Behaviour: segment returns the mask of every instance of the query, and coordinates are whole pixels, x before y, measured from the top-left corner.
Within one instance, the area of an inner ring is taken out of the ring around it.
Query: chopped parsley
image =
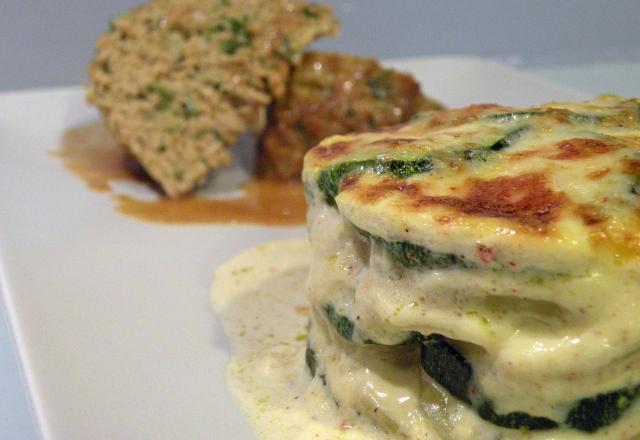
[[[302,11],[303,15],[308,18],[315,19],[319,18],[320,14],[319,13],[316,5],[308,5],[304,7],[303,6]]]
[[[149,92],[158,95],[158,100],[155,106],[156,110],[162,111],[169,108],[175,96],[174,92],[166,88],[160,84],[155,82],[149,84],[147,88]]]
[[[248,28],[249,19],[246,15],[239,18],[233,17],[226,17],[219,25],[222,26],[222,30],[228,30],[231,34],[231,38],[223,40],[220,44],[220,50],[227,55],[232,55],[236,53],[238,49],[251,46],[253,38],[253,35]]]
[[[233,39],[228,39],[221,42],[220,47],[221,51],[228,55],[236,54],[235,53],[240,47],[242,47],[241,45],[237,40]]]
[[[211,131],[213,136],[220,142],[226,145],[230,144],[229,143],[227,140],[218,129],[214,128],[212,128]]]
[[[214,25],[207,29],[203,32],[203,36],[208,40],[209,40],[216,34],[224,31],[225,27],[224,23],[221,22]]]
[[[296,52],[293,48],[291,44],[291,38],[287,35],[283,35],[281,39],[282,43],[282,47],[278,48],[277,53],[287,61],[292,62]]]
[[[182,101],[181,105],[183,113],[186,118],[190,118],[199,116],[200,112],[198,110],[195,105],[189,97],[185,97]]]
[[[184,179],[184,170],[178,167],[174,169],[173,175],[176,180],[181,181]]]
[[[391,87],[390,80],[392,75],[392,71],[390,69],[386,69],[381,72],[373,76],[367,80],[367,85],[371,90],[375,98],[383,100],[388,98],[391,94]]]
[[[636,176],[633,181],[630,188],[631,193],[635,195],[640,195],[640,176]]]
[[[221,83],[218,81],[209,80],[205,80],[204,83],[206,85],[217,91],[219,91],[221,88]]]

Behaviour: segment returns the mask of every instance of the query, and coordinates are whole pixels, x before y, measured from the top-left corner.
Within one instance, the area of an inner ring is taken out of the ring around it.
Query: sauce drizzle
[[[140,199],[131,196],[116,193],[112,187],[112,183],[118,181],[131,181],[145,185],[157,191],[157,188],[135,161],[119,146],[102,123],[97,122],[70,129],[64,134],[60,147],[51,154],[60,159],[67,170],[83,180],[89,188],[95,191],[109,193],[114,201],[116,211],[143,221],[170,224],[224,223],[241,224],[258,224],[276,226],[304,224],[306,217],[306,203],[302,184],[298,182],[283,182],[253,178],[242,185],[243,194],[235,198],[212,198],[197,194],[179,199],[160,198],[152,200]]]

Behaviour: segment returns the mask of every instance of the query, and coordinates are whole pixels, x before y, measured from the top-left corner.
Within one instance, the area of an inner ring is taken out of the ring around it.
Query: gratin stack
[[[309,204],[309,226],[313,257],[308,286],[312,308],[306,362],[314,377],[323,383],[347,418],[372,418],[381,429],[399,437],[422,438],[436,434],[445,439],[544,438],[632,438],[640,433],[640,101],[604,96],[586,103],[552,103],[526,109],[481,104],[451,111],[424,114],[402,127],[328,138],[306,155],[303,176]]]

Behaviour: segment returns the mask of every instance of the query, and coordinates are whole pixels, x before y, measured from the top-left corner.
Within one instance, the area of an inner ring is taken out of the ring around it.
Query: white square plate
[[[83,91],[79,88],[0,94],[0,264],[1,288],[39,430],[44,438],[67,439],[109,438],[188,439],[213,438],[240,439],[253,437],[229,396],[224,382],[228,348],[219,322],[210,309],[208,291],[214,267],[241,250],[267,240],[304,235],[304,228],[218,225],[161,225],[141,222],[116,213],[108,196],[88,190],[82,181],[66,171],[48,152],[57,148],[64,130],[97,120],[97,113],[85,104]],[[551,100],[577,100],[585,96],[491,62],[476,59],[451,57],[401,60],[387,63],[416,75],[427,94],[452,107],[481,102],[495,102],[518,106],[536,104]]]

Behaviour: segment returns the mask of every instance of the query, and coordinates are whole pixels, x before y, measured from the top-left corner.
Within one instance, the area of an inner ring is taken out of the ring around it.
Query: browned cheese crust
[[[291,64],[296,62],[300,51],[318,37],[337,33],[338,24],[329,7],[298,1],[270,0],[154,0],[124,14],[112,22],[110,31],[98,38],[95,57],[88,68],[91,81],[87,99],[100,109],[113,135],[141,164],[168,196],[175,197],[190,192],[205,179],[210,170],[228,163],[230,159],[229,148],[243,130],[260,128],[265,109],[273,97],[283,96]]]
[[[301,64],[296,68],[286,95],[275,102],[269,117],[268,127],[262,137],[259,148],[258,171],[262,175],[278,179],[300,179],[304,154],[323,139],[331,135],[374,129],[404,122],[417,112],[443,109],[440,104],[422,95],[419,85],[411,75],[384,68],[374,59],[333,53],[310,52],[304,54]]]
[[[594,258],[588,246],[599,246],[598,258],[613,254],[618,260],[640,257],[640,240],[635,232],[640,226],[637,204],[640,170],[638,124],[640,117],[638,100],[605,95],[591,102],[575,103],[550,103],[523,109],[487,104],[434,113],[406,124],[373,132],[334,136],[323,141],[306,155],[303,177],[308,188],[316,188],[316,197],[337,205],[342,216],[360,228],[391,241],[407,241],[441,252],[451,252],[450,246],[463,245],[471,230],[484,246],[501,248],[506,265],[531,248],[526,259],[539,265],[548,264],[578,266],[581,258]]]

